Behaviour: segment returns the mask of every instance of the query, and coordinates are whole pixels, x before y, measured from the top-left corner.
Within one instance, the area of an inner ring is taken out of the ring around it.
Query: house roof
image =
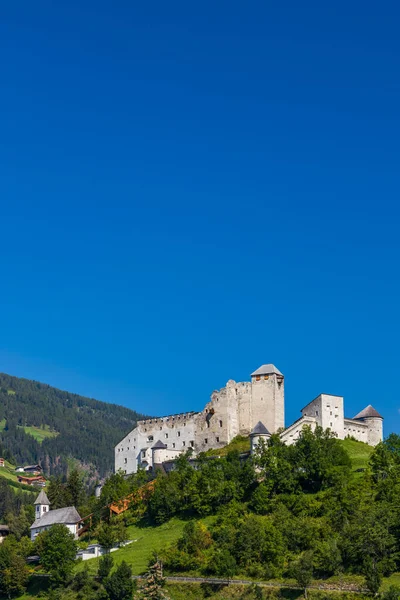
[[[373,405],[369,405],[365,408],[354,417],[352,418],[355,419],[362,419],[370,417],[380,418],[383,419],[383,417],[371,406]]]
[[[35,529],[41,527],[46,527],[51,526],[57,524],[75,524],[82,520],[75,507],[71,506],[54,510],[44,513],[40,519],[36,519],[34,523],[31,525],[30,529]]]
[[[50,502],[44,490],[41,490],[39,494],[34,503],[35,505],[39,504],[46,505],[50,505]]]
[[[283,376],[283,374],[272,364],[265,364],[261,366],[258,369],[252,373],[251,372],[251,376],[275,374]]]
[[[36,470],[40,470],[40,471],[42,470],[41,466],[37,464],[38,465],[29,465],[24,467],[25,472],[27,470],[32,470],[32,469]]]
[[[166,449],[167,447],[167,445],[162,442],[159,439],[152,447],[152,449]]]
[[[260,420],[253,429],[250,434],[250,436],[259,435],[271,435],[267,428],[264,425]]]

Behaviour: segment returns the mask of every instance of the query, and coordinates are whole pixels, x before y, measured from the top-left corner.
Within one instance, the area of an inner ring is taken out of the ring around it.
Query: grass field
[[[205,453],[207,457],[208,456],[226,456],[229,451],[235,450],[241,453],[250,452],[250,441],[249,437],[237,436],[229,444],[222,448],[209,450]]]
[[[30,435],[36,439],[40,443],[42,443],[44,439],[49,438],[53,438],[57,436],[59,432],[51,431],[47,425],[43,428],[32,426],[22,426],[26,434]]]
[[[0,476],[1,476],[9,480],[17,483],[18,481],[17,476],[18,478],[18,474],[15,473],[15,466],[12,465],[6,461],[5,462],[5,467],[0,468]]]
[[[157,526],[150,526],[144,527],[132,526],[128,528],[128,539],[135,540],[130,544],[112,553],[114,559],[114,563],[118,564],[124,560],[133,567],[133,575],[139,575],[145,572],[153,552],[158,552],[172,544],[176,543],[182,532],[187,521],[177,518],[173,518],[167,523]],[[92,559],[78,564],[77,569],[82,570],[86,564],[91,572],[97,571],[98,565],[98,559]],[[213,521],[213,517],[207,517],[201,521],[209,525]]]
[[[350,457],[352,463],[353,471],[357,471],[359,469],[363,469],[367,468],[370,457],[373,451],[373,447],[370,446],[365,443],[357,441],[350,439],[345,439],[340,442],[344,447],[348,453]]]

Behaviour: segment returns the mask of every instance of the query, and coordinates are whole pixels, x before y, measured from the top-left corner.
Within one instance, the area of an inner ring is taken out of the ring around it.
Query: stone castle
[[[149,471],[168,461],[172,461],[188,449],[192,449],[194,456],[209,449],[222,448],[238,435],[251,436],[252,448],[260,436],[266,438],[272,433],[279,432],[282,440],[289,444],[295,442],[304,426],[309,425],[313,430],[318,425],[333,432],[341,439],[350,436],[373,446],[383,440],[383,417],[370,405],[351,419],[344,417],[344,397],[321,394],[301,410],[302,416],[285,430],[284,421],[284,375],[272,364],[265,364],[251,374],[251,382],[236,382],[230,379],[221,390],[213,392],[210,400],[201,412],[190,412],[138,421],[137,426],[115,446],[115,471],[121,469],[127,474],[137,472],[139,467]]]

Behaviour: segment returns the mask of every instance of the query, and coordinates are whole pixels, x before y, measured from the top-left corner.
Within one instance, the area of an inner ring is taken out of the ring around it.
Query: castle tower
[[[272,364],[265,364],[251,374],[251,382],[252,386],[251,393],[251,424],[253,428],[260,420],[266,427],[273,434],[279,429],[284,427],[284,375]]]
[[[369,405],[355,416],[353,420],[360,420],[368,425],[368,445],[375,446],[383,440],[383,417],[371,406],[373,405]]]
[[[152,466],[154,470],[158,465],[160,467],[164,461],[166,457],[165,456],[165,450],[167,449],[167,445],[162,442],[159,440],[151,447],[152,453]]]
[[[35,520],[39,520],[43,515],[45,513],[49,511],[50,503],[50,502],[44,490],[41,490],[37,498],[34,503],[35,507]]]
[[[265,443],[269,439],[271,435],[270,433],[261,421],[259,421],[250,434],[251,450],[251,454],[252,454],[262,439]]]

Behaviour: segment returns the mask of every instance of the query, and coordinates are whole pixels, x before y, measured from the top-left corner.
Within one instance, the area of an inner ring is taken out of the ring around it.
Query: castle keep
[[[383,419],[371,405],[366,408],[351,419],[345,418],[343,397],[321,394],[301,410],[302,416],[289,427],[284,430],[284,376],[273,364],[265,364],[251,374],[251,382],[242,382],[228,381],[225,387],[212,393],[210,401],[201,412],[190,412],[138,421],[137,425],[115,448],[115,471],[121,469],[128,474],[136,472],[139,468],[150,469],[176,458],[183,452],[192,449],[195,455],[206,450],[226,446],[236,435],[251,436],[252,448],[259,436],[266,437],[280,430],[282,440],[289,444],[297,439],[305,425],[309,425],[313,429],[318,425],[332,430],[341,439],[350,436],[374,446],[383,438]]]

